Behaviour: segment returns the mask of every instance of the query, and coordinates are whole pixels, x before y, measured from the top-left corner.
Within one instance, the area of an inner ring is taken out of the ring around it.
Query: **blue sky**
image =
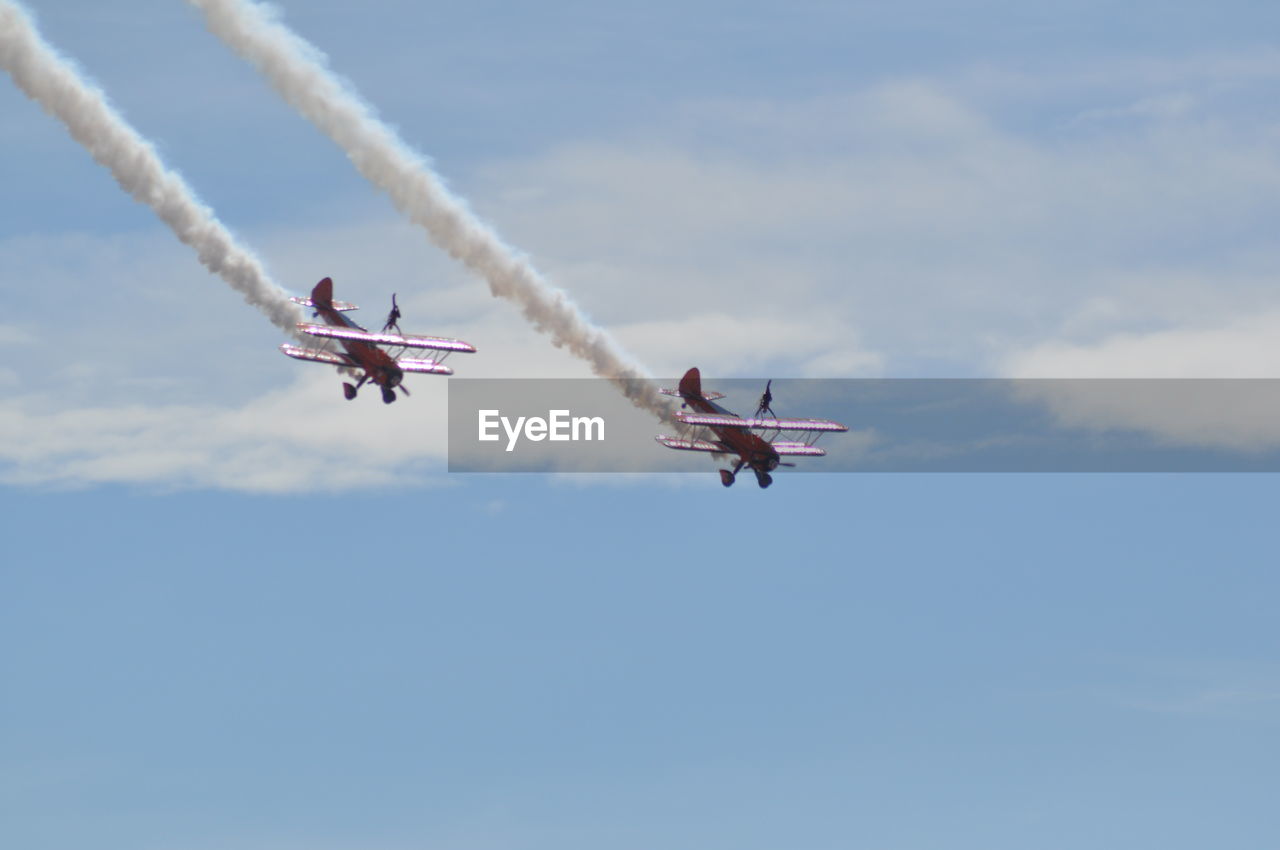
[[[887,847],[1274,846],[1278,668],[1273,476],[781,475],[772,490],[722,489],[708,465],[695,476],[582,481],[532,476],[446,476],[442,382],[419,381],[403,404],[344,403],[333,375],[278,355],[279,333],[224,286],[6,78],[0,86],[0,288],[0,525],[4,530],[0,833],[6,845],[34,848],[262,848]],[[1280,179],[1276,11],[1253,4],[920,4],[429,4],[282,3],[285,16],[484,217],[656,374],[822,377],[1279,377],[1275,228]],[[474,378],[587,374],[432,246],[180,2],[31,3],[45,37],[80,66],[285,286],[300,293],[325,274],[374,318],[398,290],[408,330],[469,338],[482,352],[457,366]]]
[[[501,477],[443,492],[315,498],[120,492],[5,494],[5,514],[23,530],[5,581],[5,832],[20,846],[340,847],[739,846],[1076,847],[1082,844],[1265,847],[1275,832],[1276,691],[1272,479],[1262,476],[894,476],[789,477],[771,492],[574,488],[527,476]]]

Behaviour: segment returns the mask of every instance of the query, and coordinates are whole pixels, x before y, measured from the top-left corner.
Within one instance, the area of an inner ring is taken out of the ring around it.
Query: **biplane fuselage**
[[[726,447],[728,453],[736,454],[745,465],[764,473],[772,472],[780,463],[780,456],[770,443],[754,432],[745,429],[708,426],[715,434],[719,443]],[[695,367],[687,371],[679,385],[680,397],[688,407],[700,413],[734,416],[731,412],[709,400],[702,394],[699,370]]]
[[[392,390],[402,382],[404,375],[403,371],[386,351],[374,344],[361,340],[344,338],[339,340],[344,350],[358,368],[363,370],[371,382]],[[327,276],[312,289],[311,302],[317,314],[327,325],[350,328],[361,331],[365,330],[333,306],[333,282]]]

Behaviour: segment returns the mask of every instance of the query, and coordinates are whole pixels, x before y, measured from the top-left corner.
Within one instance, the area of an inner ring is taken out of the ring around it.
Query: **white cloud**
[[[1117,107],[1089,109],[1081,113],[1073,119],[1073,123],[1079,124],[1129,118],[1152,120],[1171,120],[1188,116],[1198,106],[1198,99],[1195,95],[1185,92],[1171,92],[1165,94],[1141,98],[1128,105]]]
[[[1082,380],[1028,382],[1020,387],[1026,398],[1046,405],[1058,421],[1068,426],[1097,430],[1124,429],[1145,432],[1171,444],[1253,451],[1280,447],[1280,319],[1280,312],[1242,319],[1213,328],[1175,328],[1143,334],[1118,334],[1092,344],[1045,343],[1011,356],[1005,363],[1005,373],[1014,378],[1066,378]]]
[[[686,105],[670,127],[557,148],[542,156],[493,165],[484,175],[480,204],[517,245],[534,246],[540,263],[612,328],[624,323],[659,330],[683,317],[722,315],[800,325],[828,323],[850,329],[859,350],[894,374],[935,372],[941,360],[975,371],[1074,323],[1115,331],[1145,329],[1176,316],[1218,316],[1276,305],[1273,281],[1280,257],[1269,235],[1280,197],[1280,154],[1252,115],[1242,117],[1214,99],[1214,90],[1142,92],[1135,80],[1121,80],[1125,104],[1096,91],[1085,102],[1162,118],[1157,124],[1102,123],[1087,135],[1062,130],[1030,132],[948,81],[913,80],[797,103],[746,101]],[[786,349],[767,346],[759,353],[767,368],[786,361]],[[860,370],[867,361],[844,352],[832,359]],[[663,359],[633,335],[630,345],[651,360]],[[1075,101],[1061,112],[1064,121],[1081,111]]]
[[[787,364],[789,377],[852,377],[878,373],[882,365],[880,356],[857,347],[853,332],[848,326],[823,318],[807,321],[802,318],[757,316],[744,310],[744,314],[712,313],[623,325],[617,328],[616,334],[629,347],[658,353],[649,362],[662,376],[678,377],[691,366],[697,365],[708,375],[733,376],[758,376],[781,364]]]
[[[5,324],[0,324],[0,346],[13,346],[30,344],[36,341],[34,334],[27,330],[13,325]]]
[[[236,406],[215,404],[83,407],[54,405],[48,397],[28,396],[7,399],[0,407],[0,457],[5,463],[2,476],[8,483],[71,486],[112,482],[171,487],[206,487],[257,492],[328,491],[422,483],[426,472],[439,468],[444,453],[443,384],[419,386],[412,399],[385,408],[373,395],[346,404],[329,369],[300,375],[293,384]]]
[[[1241,318],[1217,327],[1179,327],[1144,333],[1118,333],[1093,343],[1047,342],[1013,354],[1006,362],[1004,372],[1012,378],[1280,378],[1280,311],[1272,313]]]
[[[1157,379],[1137,381],[1092,380],[1076,381],[1035,381],[1017,384],[1013,387],[1022,399],[1044,405],[1060,424],[1097,431],[1125,430],[1147,433],[1165,444],[1253,452],[1280,449],[1280,381],[1235,381],[1231,380],[1175,381]]]
[[[1011,374],[1274,375],[1275,277],[1280,255],[1269,236],[1280,190],[1276,129],[1219,96],[1276,76],[1273,54],[1249,59],[1118,65],[1106,73],[904,80],[792,102],[746,99],[676,104],[663,120],[606,138],[567,140],[540,155],[489,164],[468,183],[474,206],[657,375],[677,376],[690,364],[721,375],[824,376],[987,374],[993,365]],[[5,279],[22,282],[8,303],[3,404],[12,480],[125,480],[267,489],[314,485],[325,461],[343,459],[345,487],[415,479],[395,465],[437,462],[442,448],[393,448],[404,408],[429,408],[424,389],[387,411],[342,403],[329,371],[287,361],[274,351],[277,335],[158,232],[135,235],[48,234],[0,240]],[[335,278],[341,297],[364,304],[363,321],[378,324],[392,291],[399,292],[407,329],[470,339],[481,354],[451,361],[463,377],[586,376],[585,368],[529,329],[514,311],[431,247],[417,230],[387,214],[340,225],[289,226],[245,236],[299,294],[326,274]],[[1016,109],[1045,100],[1058,112],[1029,129]],[[1070,118],[1093,111],[1088,133],[1069,126]]]

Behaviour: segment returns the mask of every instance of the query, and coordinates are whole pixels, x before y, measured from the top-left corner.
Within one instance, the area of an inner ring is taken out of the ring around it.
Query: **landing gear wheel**
[[[355,386],[350,383],[344,383],[343,386],[344,395],[347,400],[353,400],[357,394],[357,390]]]
[[[393,389],[386,387],[382,387],[382,399],[385,404],[390,404],[396,401],[396,395]]]
[[[766,472],[756,469],[755,472],[758,484],[761,489],[769,487],[772,483],[772,477]]]
[[[719,470],[720,474],[721,482],[724,487],[729,487],[734,483],[735,477],[735,473],[722,469]]]

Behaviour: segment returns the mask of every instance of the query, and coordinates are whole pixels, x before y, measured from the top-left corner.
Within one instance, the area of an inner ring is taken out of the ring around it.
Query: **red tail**
[[[330,277],[326,277],[316,284],[311,293],[311,302],[314,307],[328,307],[332,306],[333,294],[333,283]]]
[[[678,390],[681,396],[698,398],[702,398],[702,394],[700,374],[699,368],[695,367],[688,370],[680,382]]]

